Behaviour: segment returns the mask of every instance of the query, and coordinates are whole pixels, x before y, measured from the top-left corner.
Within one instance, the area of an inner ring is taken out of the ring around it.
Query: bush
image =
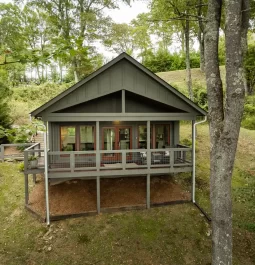
[[[255,116],[250,116],[252,117],[248,117],[244,119],[243,119],[242,123],[242,127],[247,129],[254,130],[255,130]]]
[[[21,162],[18,167],[20,169],[18,170],[22,172],[23,170],[24,172],[24,162]]]
[[[194,102],[200,106],[202,108],[207,111],[208,111],[208,105],[207,92],[206,87],[204,87],[199,84],[194,83],[193,93],[194,95]]]

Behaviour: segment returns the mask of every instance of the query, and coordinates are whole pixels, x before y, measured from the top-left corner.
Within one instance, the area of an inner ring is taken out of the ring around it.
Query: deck
[[[177,147],[158,149],[109,150],[83,151],[47,151],[48,176],[50,179],[67,178],[87,178],[106,177],[129,176],[145,175],[149,174],[153,175],[183,172],[192,172],[192,148],[182,145],[178,145]],[[39,144],[35,144],[24,150],[24,174],[32,174],[43,173],[45,170],[45,165],[44,150],[39,149]],[[36,168],[31,168],[29,157],[36,156],[38,157],[38,164]]]

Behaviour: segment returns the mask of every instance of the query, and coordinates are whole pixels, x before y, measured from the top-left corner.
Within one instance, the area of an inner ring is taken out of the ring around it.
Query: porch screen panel
[[[94,150],[94,143],[95,141],[94,136],[95,138],[94,130],[94,126],[80,126],[80,151],[85,151]]]
[[[155,138],[156,148],[161,149],[159,148],[164,148],[165,146],[169,146],[170,142],[169,131],[169,125],[156,125],[155,130]]]
[[[75,151],[76,149],[76,128],[73,126],[61,126],[60,129],[61,147],[61,151]]]

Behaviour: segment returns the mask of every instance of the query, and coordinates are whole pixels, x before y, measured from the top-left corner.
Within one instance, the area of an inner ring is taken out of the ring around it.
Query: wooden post
[[[149,170],[150,168],[151,162],[151,158],[150,143],[150,121],[147,121],[147,166]]]
[[[192,202],[195,202],[195,173],[196,175],[195,168],[195,136],[196,138],[195,129],[195,120],[192,120]]]
[[[146,201],[147,209],[150,209],[150,174],[147,174],[147,182],[146,197]]]
[[[33,183],[36,184],[36,174],[33,174]]]
[[[170,167],[173,168],[174,164],[175,156],[175,152],[176,151],[172,150],[170,152]]]
[[[24,174],[25,186],[25,205],[28,205],[29,197],[28,181],[28,174]]]
[[[122,169],[125,170],[126,168],[126,157],[127,153],[122,150],[121,154],[122,158]]]
[[[0,145],[0,159],[3,163],[4,161],[4,145]]]
[[[28,169],[28,151],[24,151],[24,171],[26,172]]]
[[[101,160],[100,155],[100,134],[99,121],[96,121],[96,165],[97,171],[100,171],[100,158]]]
[[[125,91],[126,90],[122,89],[122,113],[125,113]]]
[[[73,174],[75,167],[75,160],[74,153],[71,153],[70,156],[70,165],[71,171]]]
[[[100,178],[98,175],[96,180],[97,188],[97,212],[99,215],[100,211]]]

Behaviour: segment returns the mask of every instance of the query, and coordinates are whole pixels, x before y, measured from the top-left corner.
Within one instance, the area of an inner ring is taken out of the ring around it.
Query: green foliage
[[[206,88],[201,85],[198,83],[194,83],[193,86],[194,102],[200,106],[202,108],[207,111],[208,109],[208,105],[207,92]]]
[[[161,48],[157,50],[155,54],[151,52],[146,55],[144,59],[143,64],[154,73],[159,72],[173,71],[178,70],[182,70],[186,68],[185,59],[185,55],[184,57],[182,53],[176,53],[172,54],[168,52],[168,51]],[[199,68],[200,64],[200,58],[198,53],[194,52],[193,51],[190,55],[191,64],[191,68]]]
[[[0,83],[0,144],[6,141],[5,137],[4,130],[10,128],[11,124],[12,124],[12,120],[10,116],[10,108],[8,102],[12,93],[9,88],[4,85],[5,84]]]
[[[29,156],[28,159],[28,161],[34,161],[38,159],[38,157],[34,156]]]
[[[32,104],[31,108],[35,108],[41,105],[57,95],[65,90],[73,84],[74,83],[62,84],[61,85],[54,83],[48,82],[38,86],[39,85],[20,86],[13,89],[14,93],[13,94],[13,99],[16,101],[28,102],[28,103]]]
[[[255,96],[247,96],[246,99],[244,107],[244,111],[242,123],[242,127],[253,130],[255,130]]]
[[[182,140],[181,138],[180,144],[187,146],[192,146],[192,139],[188,138],[183,138]]]
[[[31,142],[32,135],[33,136],[36,132],[37,130],[40,125],[40,122],[36,120],[34,120],[34,121],[28,124],[23,125],[16,128],[6,129],[3,131],[9,142],[14,143],[26,143]],[[22,148],[21,149],[22,151]]]
[[[24,170],[24,162],[20,162],[22,163],[19,163],[18,170],[19,168],[19,171],[23,172]]]
[[[247,83],[247,91],[249,95],[253,94],[255,90],[255,45],[253,44],[248,46],[248,50],[246,55],[244,64],[245,66],[245,72]]]

